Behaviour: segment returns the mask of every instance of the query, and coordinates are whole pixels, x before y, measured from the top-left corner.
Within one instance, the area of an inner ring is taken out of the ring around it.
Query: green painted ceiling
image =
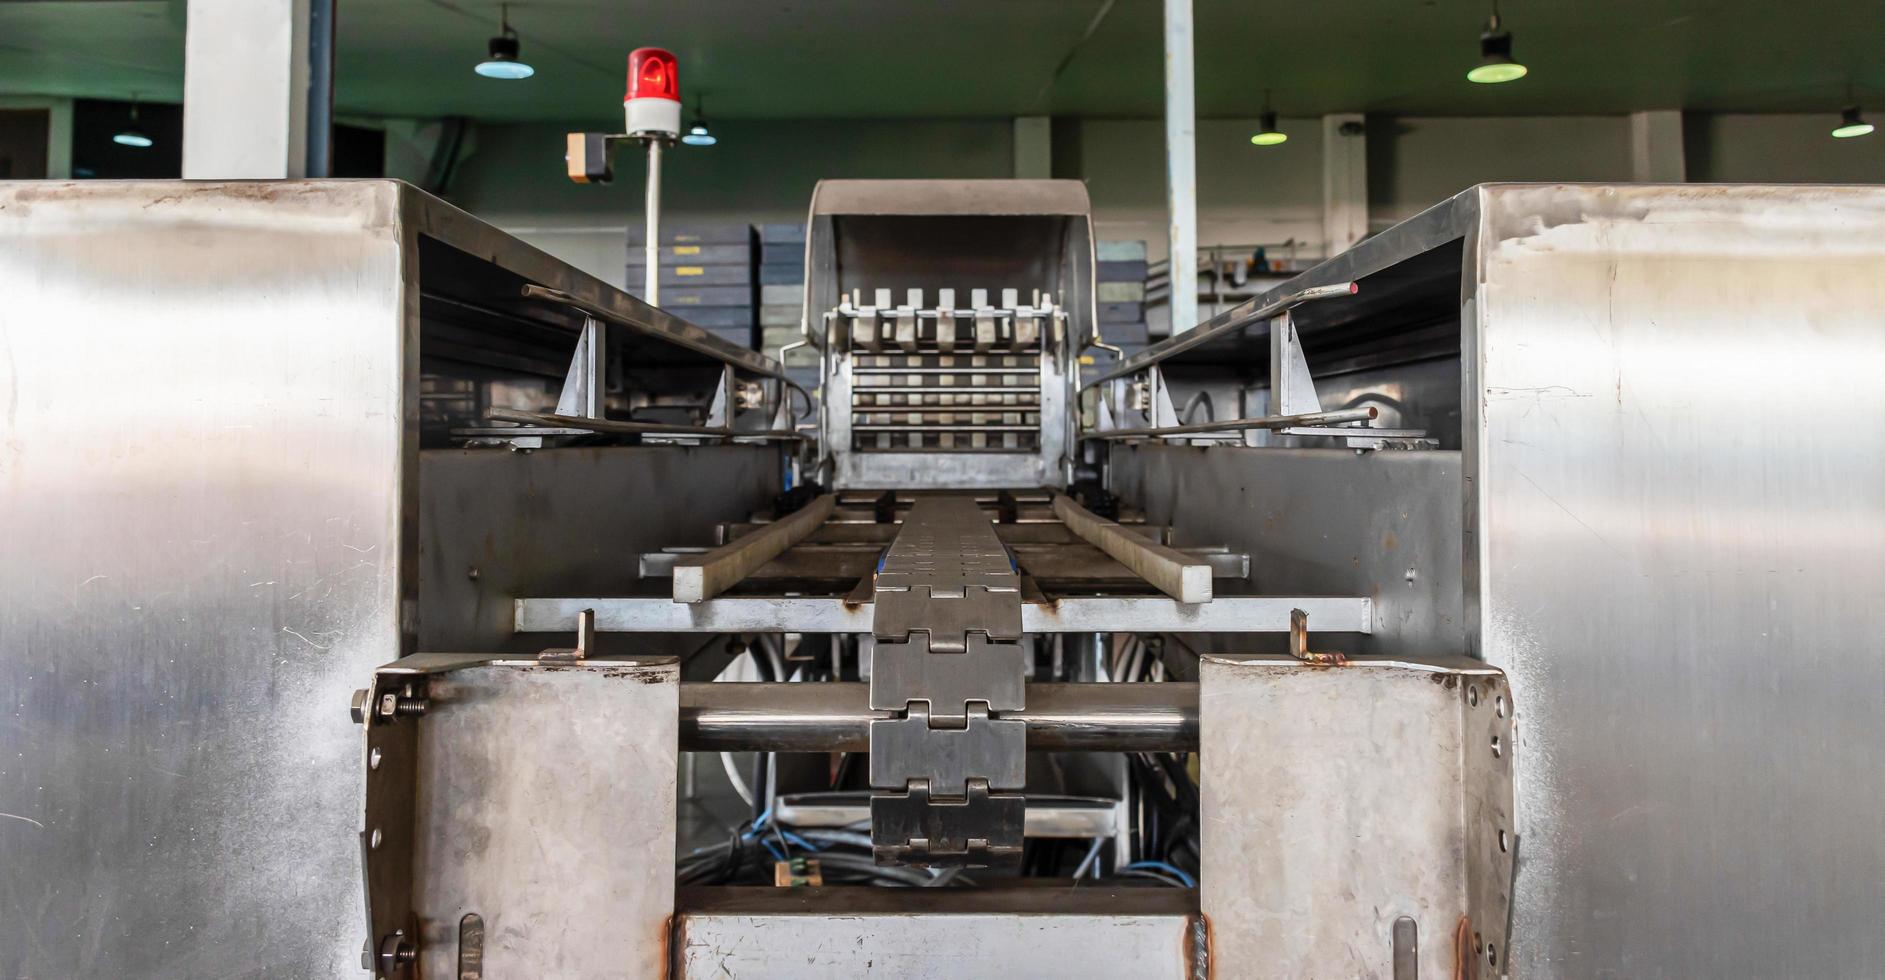
[[[707,94],[709,115],[734,118],[984,116],[1042,113],[1099,116],[1156,116],[1161,108],[1160,0],[1115,0],[1087,41],[1080,41],[1106,0],[517,0],[510,16],[539,75],[523,82],[486,81],[469,71],[496,27],[497,3],[480,0],[340,0],[337,99],[343,115],[428,117],[455,113],[486,120],[609,120],[618,118],[624,55],[638,44],[664,45],[679,54],[685,91]],[[1248,116],[1260,109],[1266,87],[1284,115],[1361,111],[1462,115],[1608,113],[1653,107],[1757,111],[1835,111],[1851,84],[1885,116],[1885,0],[1506,0],[1502,11],[1531,77],[1491,88],[1465,82],[1487,6],[1476,0],[1196,0],[1198,112],[1204,116]],[[181,97],[184,0],[15,0],[0,3],[0,92],[174,100]]]

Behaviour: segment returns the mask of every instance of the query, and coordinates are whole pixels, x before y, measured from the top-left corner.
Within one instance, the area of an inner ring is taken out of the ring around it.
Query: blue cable
[[[1196,887],[1196,881],[1191,875],[1171,864],[1161,861],[1140,861],[1127,865],[1123,870],[1156,870],[1166,872],[1180,879],[1188,887]]]
[[[741,840],[750,840],[756,837],[770,818],[773,812],[772,807],[768,806],[753,822],[751,829],[742,834]]]

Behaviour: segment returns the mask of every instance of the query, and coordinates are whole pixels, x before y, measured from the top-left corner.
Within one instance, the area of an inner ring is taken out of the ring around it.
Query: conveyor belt
[[[1025,708],[1026,647],[1022,646],[1020,576],[986,516],[969,496],[922,497],[912,508],[873,579],[875,598],[870,707],[900,714],[870,722],[870,784],[880,791],[871,800],[872,838],[879,864],[1009,864],[1020,858],[1025,802],[1017,793],[1026,783],[1026,723],[997,716]]]
[[[1029,733],[1026,675],[1031,656],[1030,632],[1288,632],[1293,618],[1313,616],[1318,630],[1368,632],[1372,611],[1368,599],[1218,595],[1211,579],[1220,572],[1233,581],[1248,576],[1247,557],[1233,563],[1169,547],[1167,529],[1125,526],[1098,516],[1053,489],[1036,491],[824,494],[772,522],[725,528],[723,544],[705,553],[643,557],[643,568],[672,576],[671,596],[518,600],[518,631],[564,629],[584,611],[599,631],[858,633],[860,654],[869,665],[868,711],[850,719],[868,733],[872,842],[880,864],[985,866],[1018,860],[1023,838]],[[813,594],[752,595],[769,585]],[[1050,596],[1041,581],[1069,592]]]

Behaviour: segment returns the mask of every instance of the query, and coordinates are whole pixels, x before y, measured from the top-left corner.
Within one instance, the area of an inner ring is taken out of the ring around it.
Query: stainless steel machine
[[[1876,972],[1881,776],[1845,756],[1879,732],[1869,638],[1885,627],[1885,459],[1865,430],[1774,411],[1774,395],[1813,381],[1871,408],[1885,361],[1885,192],[1869,188],[1491,185],[1472,189],[1196,329],[1122,359],[1096,328],[1092,221],[1083,187],[1063,181],[827,181],[810,203],[804,340],[823,365],[814,389],[407,186],[383,182],[0,184],[0,695],[0,973],[17,976],[742,977],[1856,976]]]

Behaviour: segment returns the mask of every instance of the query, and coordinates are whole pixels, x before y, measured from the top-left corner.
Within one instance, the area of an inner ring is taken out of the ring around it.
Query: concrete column
[[[1052,157],[1051,116],[1020,116],[1013,119],[1014,161],[1014,177],[1025,179],[1047,179],[1052,177]]]
[[[1369,226],[1365,119],[1361,114],[1347,113],[1322,116],[1324,158],[1323,169],[1325,255],[1331,257],[1347,250],[1367,235]]]
[[[1686,181],[1686,168],[1682,113],[1678,110],[1656,110],[1630,113],[1631,136],[1632,180],[1642,182],[1674,183]]]
[[[1170,278],[1170,328],[1173,335],[1197,326],[1197,227],[1192,0],[1164,0],[1164,33],[1166,88],[1165,117],[1167,152]]]
[[[183,175],[186,179],[287,178],[305,176],[309,62],[309,0],[188,0],[184,102]]]
[[[58,98],[50,100],[49,113],[47,179],[62,180],[72,179],[72,161],[74,104],[71,98]]]

